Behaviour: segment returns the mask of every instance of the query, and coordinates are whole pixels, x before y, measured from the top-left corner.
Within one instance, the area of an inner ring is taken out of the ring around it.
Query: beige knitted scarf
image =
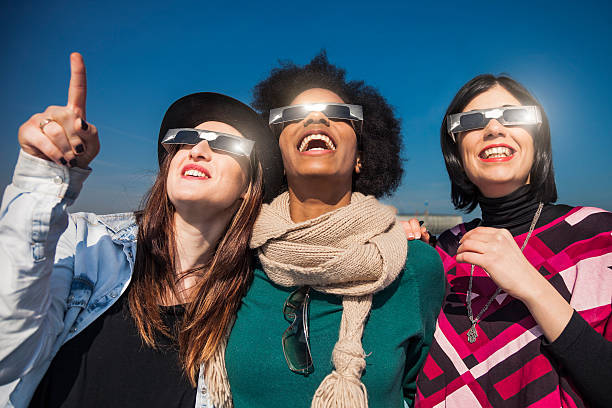
[[[385,288],[394,281],[404,266],[407,252],[407,241],[402,228],[396,220],[394,210],[378,202],[374,197],[353,192],[350,204],[307,221],[295,223],[291,220],[289,209],[289,194],[286,192],[277,197],[271,204],[263,206],[254,228],[251,244],[251,248],[258,248],[259,258],[268,277],[277,284],[287,287],[307,285],[320,292],[342,296],[343,311],[339,331],[339,337],[331,356],[334,369],[320,384],[313,398],[312,407],[358,408],[367,407],[367,390],[361,380],[366,358],[361,341],[364,327],[370,312],[373,294]]]

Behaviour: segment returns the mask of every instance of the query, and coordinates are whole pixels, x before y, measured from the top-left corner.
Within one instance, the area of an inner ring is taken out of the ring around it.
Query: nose
[[[484,129],[484,133],[485,137],[506,136],[507,134],[507,128],[500,123],[497,119],[491,119],[487,124]]]
[[[305,127],[309,126],[311,124],[315,124],[320,123],[326,126],[330,126],[330,123],[328,118],[322,112],[318,111],[311,111],[308,115],[304,120],[303,125]]]
[[[206,140],[203,140],[191,148],[189,154],[190,158],[194,160],[201,160],[210,161],[212,158],[212,150]]]

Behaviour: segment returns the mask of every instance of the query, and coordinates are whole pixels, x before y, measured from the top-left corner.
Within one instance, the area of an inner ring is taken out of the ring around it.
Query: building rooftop
[[[426,213],[422,214],[398,214],[397,218],[402,221],[406,221],[416,217],[419,221],[423,221],[423,225],[426,226],[428,231],[434,235],[438,235],[444,231],[449,229],[463,222],[463,219],[461,215],[449,214],[431,214]]]

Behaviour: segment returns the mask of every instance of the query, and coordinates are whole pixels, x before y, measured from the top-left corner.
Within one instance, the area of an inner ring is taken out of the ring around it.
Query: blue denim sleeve
[[[47,359],[58,336],[62,331],[66,300],[73,272],[73,259],[76,243],[75,227],[65,209],[77,198],[84,181],[92,170],[71,169],[30,155],[21,151],[11,183],[5,190],[0,211],[0,385],[10,382],[23,375]]]

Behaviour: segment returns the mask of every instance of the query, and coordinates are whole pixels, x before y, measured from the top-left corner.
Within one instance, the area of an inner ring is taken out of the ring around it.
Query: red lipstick
[[[506,162],[513,159],[515,152],[513,148],[506,144],[493,144],[487,146],[481,150],[478,156],[482,162]],[[506,156],[485,158],[485,151],[492,148],[496,148],[498,147],[508,149],[510,154]]]
[[[210,173],[207,169],[199,165],[195,164],[186,164],[188,165],[184,166],[181,172],[181,177],[183,178],[192,180],[197,179],[203,180],[211,178]],[[199,172],[203,174],[205,176],[201,176],[199,177],[197,176],[185,175],[185,173],[190,170],[194,170]]]

